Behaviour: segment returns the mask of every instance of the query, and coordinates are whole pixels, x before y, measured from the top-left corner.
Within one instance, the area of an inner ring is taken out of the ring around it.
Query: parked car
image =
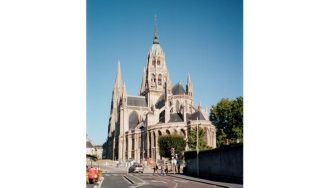
[[[138,172],[143,173],[144,169],[142,165],[138,163],[133,163],[133,165],[129,167],[128,172],[131,173],[140,173]]]

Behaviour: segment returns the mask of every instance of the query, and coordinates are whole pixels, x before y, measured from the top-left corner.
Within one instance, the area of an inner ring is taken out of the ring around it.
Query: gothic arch
[[[209,139],[208,135],[209,137],[208,133],[208,129],[205,127],[203,128],[205,136],[204,137],[205,142],[206,140],[207,146],[208,144],[208,137]]]
[[[159,74],[158,77],[158,85],[162,85],[162,74]]]
[[[159,115],[159,122],[165,123],[165,110],[163,110]]]
[[[166,133],[168,135],[172,134],[171,133],[167,128]]]
[[[138,125],[139,121],[139,116],[137,112],[135,111],[134,111],[130,113],[129,118],[129,129],[136,129],[134,128]]]
[[[180,104],[178,100],[176,100],[176,112],[179,112],[180,110]]]
[[[180,130],[180,135],[182,135],[185,139],[186,133],[184,129],[183,129]]]
[[[152,134],[154,138],[154,146],[152,147],[156,147],[158,140],[157,141],[156,137],[157,139],[155,131],[151,132],[154,134]]]
[[[152,72],[151,78],[151,82],[154,83],[156,82],[156,75],[153,73]]]

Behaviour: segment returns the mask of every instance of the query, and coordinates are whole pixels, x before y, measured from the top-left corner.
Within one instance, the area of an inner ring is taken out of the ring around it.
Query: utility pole
[[[196,167],[197,171],[197,175],[199,178],[199,140],[198,142],[199,138],[198,129],[199,122],[198,121],[198,116],[197,118],[197,141],[196,148],[197,154],[197,158],[196,162],[198,163],[196,165],[197,169]]]

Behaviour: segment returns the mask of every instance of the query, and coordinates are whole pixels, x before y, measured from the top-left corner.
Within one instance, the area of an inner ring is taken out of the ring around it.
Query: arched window
[[[170,135],[170,132],[167,128],[166,133],[168,135]]]
[[[157,60],[157,65],[160,66],[160,60]]]
[[[156,134],[157,133],[153,132],[153,136],[155,141],[153,147],[156,147],[157,140],[156,139]]]
[[[176,101],[176,112],[179,112],[180,110],[180,106],[179,101]]]
[[[159,115],[159,122],[164,123],[165,123],[165,110],[163,110]]]
[[[160,73],[158,76],[158,85],[162,85],[162,75]]]
[[[152,65],[155,66],[156,64],[156,60],[154,58],[152,61]]]
[[[185,130],[183,129],[180,130],[180,135],[182,135],[185,139]]]
[[[135,111],[134,111],[130,113],[129,118],[129,129],[135,129],[135,128],[139,122],[139,117],[137,112]]]
[[[151,77],[151,82],[155,83],[156,82],[156,78],[155,74],[152,74]]]

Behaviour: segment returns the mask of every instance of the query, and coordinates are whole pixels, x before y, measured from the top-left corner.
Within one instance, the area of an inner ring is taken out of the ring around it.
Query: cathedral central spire
[[[120,88],[122,84],[121,75],[120,61],[118,59],[117,68],[117,73],[115,83],[115,87],[119,88],[119,86]]]
[[[154,20],[154,33],[153,44],[159,44],[158,27],[157,29],[157,15],[155,15]]]

